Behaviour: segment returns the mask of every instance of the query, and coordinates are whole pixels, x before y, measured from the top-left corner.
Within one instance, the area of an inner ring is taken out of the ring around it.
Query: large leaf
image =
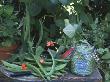
[[[65,27],[65,23],[63,19],[56,19],[55,22],[58,27],[64,28]]]
[[[110,59],[110,52],[107,52],[106,54],[102,56],[102,59]]]
[[[41,29],[39,34],[40,36],[38,41],[36,45],[37,46],[39,46],[43,38],[43,23],[40,21],[39,20],[41,27]]]
[[[5,61],[2,61],[3,65],[7,68],[4,69],[6,69],[13,72],[18,72],[23,71],[21,68],[21,66],[9,63]]]
[[[56,66],[54,71],[59,71],[65,68],[67,64],[66,62],[65,64],[61,64],[57,65]],[[46,67],[45,69],[46,71],[50,71],[51,69],[51,67]]]
[[[40,4],[37,3],[37,1],[33,1],[28,8],[29,10],[29,12],[31,16],[35,16],[39,14],[40,13],[42,8],[41,8]]]
[[[3,65],[7,67],[14,68],[21,68],[21,66],[13,64],[11,64],[5,61],[2,61]]]
[[[23,35],[24,41],[30,40],[30,17],[29,12],[27,7],[26,9],[26,15],[24,19],[24,23],[23,32],[24,34]]]
[[[91,15],[87,14],[83,11],[80,13],[80,18],[82,23],[88,24],[92,24],[93,23],[93,19]]]
[[[44,75],[42,73],[39,69],[39,68],[36,67],[28,63],[26,64],[28,68],[29,69],[36,73],[36,75],[40,75],[43,79],[45,79]]]
[[[35,55],[36,53],[35,58],[38,62],[40,58],[40,56],[44,50],[41,46],[38,46],[36,49]]]

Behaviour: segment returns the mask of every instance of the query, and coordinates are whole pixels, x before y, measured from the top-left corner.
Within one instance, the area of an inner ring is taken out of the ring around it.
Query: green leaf
[[[17,59],[19,55],[20,54],[12,54],[12,57],[8,59],[8,62],[14,62],[16,59],[17,61]]]
[[[67,63],[66,64],[62,64],[58,65],[55,66],[55,70],[53,71],[58,71],[64,69],[66,67]],[[51,67],[46,67],[45,69],[46,71],[50,71],[51,69]]]
[[[106,63],[110,64],[110,60],[108,60],[104,62],[106,62]]]
[[[0,8],[0,16],[3,12],[3,5],[0,4],[1,5]]]
[[[50,76],[54,73],[56,64],[54,58],[53,54],[54,56],[54,54],[49,48],[48,51],[52,59],[53,64],[52,65],[51,70],[45,75]]]
[[[65,23],[63,19],[56,19],[55,22],[58,27],[64,28],[65,27]]]
[[[58,39],[57,42],[59,45],[63,45],[63,39]]]
[[[56,51],[50,49],[48,50],[50,55],[51,53],[52,55],[55,59],[56,53]]]
[[[70,24],[71,23],[77,23],[77,15],[74,15],[73,14],[69,15]]]
[[[30,40],[30,17],[29,12],[26,6],[26,15],[24,19],[24,25],[23,30],[24,34],[23,35],[24,41],[26,41]]]
[[[81,22],[87,24],[92,24],[93,23],[93,19],[91,15],[86,13],[83,11],[79,14],[80,16]]]
[[[96,50],[98,51],[97,52],[101,55],[102,55],[106,52],[109,52],[109,49],[107,48],[103,49],[105,48],[100,48]]]
[[[32,1],[28,7],[29,13],[31,16],[35,16],[39,14],[40,13],[42,8],[41,8],[40,4],[37,3],[37,1]]]
[[[21,66],[15,64],[11,64],[5,61],[2,61],[3,65],[7,68],[4,69],[6,69],[13,72],[19,72],[23,71],[21,68]]]
[[[95,20],[95,24],[98,24],[99,20],[97,17]]]
[[[38,41],[36,45],[37,46],[39,46],[42,41],[44,33],[43,35],[43,24],[40,20],[39,22],[41,27],[41,30],[39,34],[40,36]]]
[[[63,73],[56,71],[58,72],[54,73],[54,75],[59,76],[59,75],[63,75]]]
[[[105,79],[108,80],[110,79],[110,75],[109,72],[106,72],[105,75]]]
[[[32,52],[33,50],[33,43],[34,45],[33,41],[32,39],[32,41],[28,41],[29,49],[31,50],[28,50]]]
[[[4,12],[9,15],[11,15],[13,13],[14,7],[10,5],[5,5],[4,8]]]
[[[13,64],[11,64],[7,62],[2,60],[3,65],[7,67],[14,68],[21,68],[21,66]]]
[[[107,21],[110,21],[110,13],[108,13],[105,18]]]
[[[36,67],[28,63],[26,64],[29,70],[31,70],[37,74],[39,74],[44,80],[45,78],[41,71]]]
[[[106,52],[108,53],[104,55],[100,58],[105,59],[110,59],[110,52]]]
[[[57,78],[59,77],[55,75],[51,75],[51,78]]]
[[[40,59],[40,55],[39,54],[36,57],[34,55],[32,55],[34,57],[35,63],[39,66],[39,68],[47,78],[48,80],[50,80],[50,77],[49,76],[47,76],[47,72],[45,70],[44,67],[40,64],[39,59]],[[37,58],[37,57],[39,57]],[[39,50],[39,49],[38,49]],[[38,59],[39,58],[39,59]]]
[[[62,75],[62,73],[60,72],[56,72],[55,75]]]
[[[80,4],[76,3],[75,5],[74,3],[74,8],[78,14],[81,14],[83,12],[84,14],[84,6]]]
[[[35,58],[38,62],[40,58],[40,56],[44,50],[41,46],[39,46],[36,48],[35,55],[36,53]]]
[[[63,52],[64,52],[65,47],[64,46],[60,46],[58,49],[58,51],[55,57],[56,58],[60,58],[60,56],[62,53]]]
[[[105,80],[107,81],[103,81],[106,82],[110,82],[110,80]]]
[[[22,72],[24,70],[12,68],[6,67],[8,68],[3,68],[5,69],[12,72]]]
[[[66,62],[66,64],[62,64],[55,67],[55,71],[57,71],[65,68],[67,64]]]

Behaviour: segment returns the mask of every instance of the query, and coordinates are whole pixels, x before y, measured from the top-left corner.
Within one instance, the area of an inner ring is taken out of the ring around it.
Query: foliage
[[[105,73],[105,79],[104,77],[105,81],[105,82],[108,81],[110,81],[110,74],[109,69],[109,65],[110,61],[109,63],[110,59],[110,55],[109,57],[110,52],[108,48],[99,48],[97,51],[98,54],[100,58],[99,63],[99,65],[98,65],[101,70]]]
[[[14,41],[18,39],[17,36],[19,36],[20,32],[18,29],[19,23],[17,22],[19,22],[16,16],[15,14],[14,16],[13,10],[14,12],[14,8],[11,4],[7,4],[5,5],[1,3],[0,6],[1,4],[0,9],[0,38],[1,38],[0,42],[1,42],[0,46],[5,47],[12,45],[12,44],[16,42]]]
[[[49,57],[49,59],[45,59],[43,63],[40,63],[41,55],[44,50],[41,46],[39,46],[36,48],[31,47],[34,45],[30,45],[32,44],[30,41],[29,45],[30,43],[29,51],[28,56],[30,55],[30,57],[26,57],[25,56],[23,63],[24,61],[27,66],[27,70],[23,70],[26,71],[32,71],[33,75],[37,76],[38,77],[42,77],[45,81],[46,79],[49,80],[52,78],[58,77],[56,76],[59,75],[63,75],[61,74],[65,72],[64,69],[66,66],[68,61],[59,59],[56,59],[52,56],[56,55],[52,52],[53,51],[49,49],[48,51],[51,56],[51,60]],[[22,64],[22,62],[18,64],[19,65],[9,63],[4,61],[2,61],[7,70],[9,70],[13,72],[21,72],[23,71],[20,65]]]
[[[109,17],[110,17],[109,9],[110,5],[109,4],[109,0],[20,0],[19,4],[24,4],[25,6],[24,10],[23,11],[23,18],[22,34],[21,32],[22,40],[22,44],[23,44],[20,50],[19,54],[15,55],[17,57],[12,57],[11,62],[13,62],[17,60],[21,62],[21,63],[26,62],[30,60],[35,62],[30,63],[30,62],[27,63],[29,68],[33,68],[34,73],[39,73],[40,76],[45,79],[48,79],[54,74],[55,68],[54,68],[56,63],[55,63],[58,58],[60,58],[59,54],[61,55],[64,51],[75,45],[78,42],[85,39],[92,45],[95,47],[97,52],[100,59],[100,61],[98,61],[99,66],[100,66],[108,73],[105,73],[106,80],[109,80],[109,67],[103,68],[103,63],[107,63],[105,64],[108,65],[109,59],[109,48],[108,50],[110,41],[109,36],[110,32],[109,27],[110,29],[110,21]],[[39,64],[38,59],[43,51],[42,46],[44,49],[44,53],[45,51],[47,52],[48,51],[51,60],[51,64],[52,70],[47,72],[43,67]],[[46,47],[46,42],[48,41],[54,41],[58,44],[54,47]],[[10,7],[9,11],[4,11],[9,15],[11,11],[12,8]],[[42,51],[42,52],[39,52],[39,48]],[[54,49],[56,51],[50,50],[50,49]],[[64,67],[62,66],[62,69],[66,66],[64,65]],[[59,67],[62,65],[62,63]],[[38,68],[36,66],[37,64]],[[46,48],[51,48],[49,49]],[[58,50],[55,49],[57,48]],[[47,75],[49,74],[50,76]],[[0,13],[1,16],[1,12]]]

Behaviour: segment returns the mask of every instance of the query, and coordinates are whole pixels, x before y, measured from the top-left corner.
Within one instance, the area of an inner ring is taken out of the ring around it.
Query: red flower
[[[47,41],[47,47],[54,46],[56,42],[51,41]]]
[[[26,64],[22,64],[21,68],[23,69],[21,70],[27,70],[27,68]]]

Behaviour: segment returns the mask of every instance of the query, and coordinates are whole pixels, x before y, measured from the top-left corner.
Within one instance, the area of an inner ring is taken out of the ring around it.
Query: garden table
[[[70,73],[65,74],[64,76],[60,77],[57,79],[49,81],[47,82],[103,82],[102,79],[102,77],[98,69],[94,70],[93,74],[89,76],[85,76],[85,77],[74,75]],[[4,69],[0,68],[2,72],[1,74],[0,72],[0,82],[46,82],[44,81],[38,80],[38,78],[31,77],[33,78],[30,77],[32,76],[26,77],[28,76],[17,77],[13,77],[13,79],[11,78],[7,75],[5,74],[8,72],[4,71],[2,70]]]

